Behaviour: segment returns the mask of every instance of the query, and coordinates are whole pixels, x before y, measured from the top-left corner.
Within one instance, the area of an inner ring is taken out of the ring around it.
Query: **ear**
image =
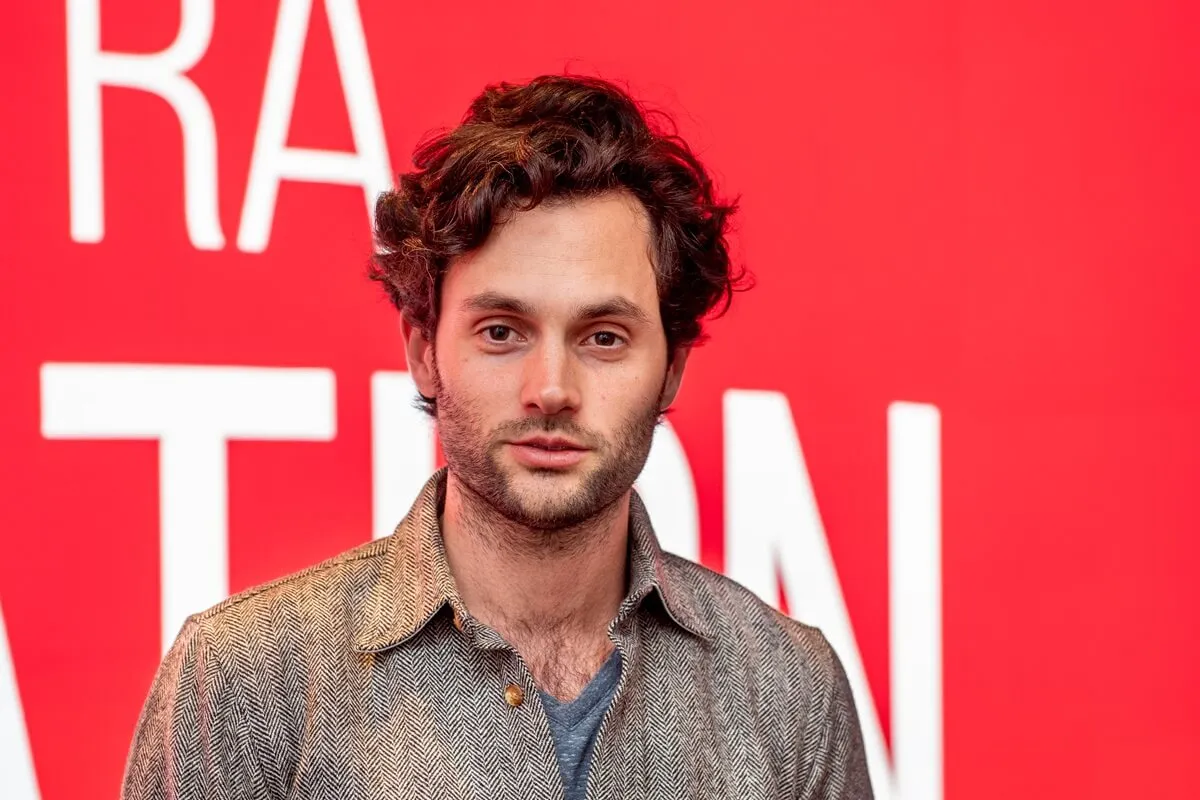
[[[436,383],[434,379],[435,372],[433,343],[406,319],[401,317],[401,329],[404,342],[408,369],[418,391],[422,396],[431,398],[436,396]]]
[[[664,386],[663,395],[660,404],[660,411],[664,411],[672,405],[679,391],[682,382],[684,370],[690,355],[691,347],[682,346],[675,349],[668,367],[667,376]]]

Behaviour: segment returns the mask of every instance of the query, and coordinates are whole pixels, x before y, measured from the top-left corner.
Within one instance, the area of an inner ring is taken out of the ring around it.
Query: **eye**
[[[489,342],[496,343],[504,343],[510,341],[511,335],[515,332],[509,326],[498,324],[488,326],[482,331]]]
[[[611,331],[598,331],[590,337],[601,349],[612,349],[624,343],[624,339],[616,333]]]

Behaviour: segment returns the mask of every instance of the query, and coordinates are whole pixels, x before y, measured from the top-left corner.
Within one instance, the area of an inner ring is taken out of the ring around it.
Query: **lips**
[[[568,451],[572,450],[583,451],[588,449],[570,440],[556,437],[534,437],[512,443],[517,446],[530,447],[551,451]]]
[[[561,437],[542,437],[538,436],[510,443],[510,448],[517,461],[530,468],[542,470],[563,470],[575,465],[584,459],[588,452],[587,448],[572,441]]]

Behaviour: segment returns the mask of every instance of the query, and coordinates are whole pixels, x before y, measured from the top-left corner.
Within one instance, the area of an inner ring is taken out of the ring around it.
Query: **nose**
[[[575,360],[568,348],[559,343],[543,341],[541,345],[530,352],[526,359],[521,401],[527,409],[535,408],[545,415],[554,415],[566,410],[577,410],[582,400]]]

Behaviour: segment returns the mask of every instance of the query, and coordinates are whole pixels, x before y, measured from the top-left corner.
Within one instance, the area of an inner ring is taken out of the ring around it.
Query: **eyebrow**
[[[631,319],[644,324],[650,324],[651,320],[645,311],[639,306],[626,298],[615,296],[604,300],[575,308],[572,313],[577,319],[590,320],[608,317],[618,317]],[[484,292],[465,299],[462,305],[463,311],[474,312],[504,312],[522,316],[531,317],[536,316],[534,306],[519,299],[496,292]]]
[[[523,316],[534,316],[534,311],[532,306],[518,299],[495,292],[484,292],[467,298],[462,304],[462,310],[469,312],[505,312]]]

